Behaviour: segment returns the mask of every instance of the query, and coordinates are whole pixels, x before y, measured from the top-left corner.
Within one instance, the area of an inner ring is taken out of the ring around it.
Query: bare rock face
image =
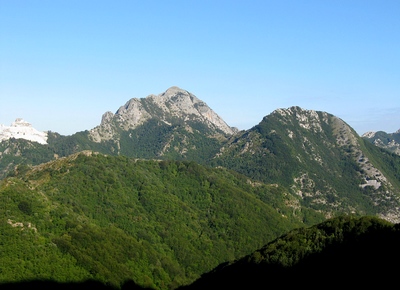
[[[42,144],[47,144],[47,133],[39,131],[32,127],[32,125],[21,118],[17,118],[10,126],[0,125],[0,141],[7,140],[11,138],[19,139],[23,139],[35,142]]]
[[[90,135],[93,141],[99,142],[112,139],[115,135],[118,128],[124,130],[134,129],[145,122],[150,119],[155,119],[170,125],[177,121],[186,123],[192,121],[203,123],[212,131],[216,133],[222,133],[228,135],[232,135],[238,130],[229,126],[212,110],[208,107],[206,103],[200,100],[195,96],[187,91],[174,86],[163,93],[158,95],[150,95],[145,98],[134,98],[128,101],[125,105],[120,107],[115,114],[108,112],[103,115],[101,124],[90,131]]]
[[[373,132],[367,132],[362,135],[363,138],[369,141],[374,144],[374,145],[385,149],[398,155],[400,155],[400,130],[398,130],[394,133],[387,133],[383,131]]]

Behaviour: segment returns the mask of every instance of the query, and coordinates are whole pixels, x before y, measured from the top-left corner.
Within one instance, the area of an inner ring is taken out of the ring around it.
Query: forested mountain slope
[[[269,241],[289,230],[303,225],[286,205],[291,199],[280,187],[252,183],[247,177],[225,169],[204,167],[192,162],[137,160],[121,156],[117,157],[82,152],[71,156],[30,168],[26,166],[19,166],[14,174],[0,182],[0,212],[3,217],[0,222],[1,231],[0,242],[2,249],[0,253],[0,281],[16,281],[30,279],[53,279],[60,282],[94,279],[119,288],[126,280],[131,279],[142,286],[166,289],[189,283],[224,261],[233,260],[253,251]]]

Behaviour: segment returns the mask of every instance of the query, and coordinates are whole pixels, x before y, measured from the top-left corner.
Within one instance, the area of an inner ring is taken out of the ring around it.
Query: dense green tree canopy
[[[205,167],[193,162],[137,160],[121,156],[116,157],[87,153],[73,156],[35,167],[30,170],[17,170],[14,176],[1,181],[0,190],[1,213],[5,218],[1,225],[2,230],[1,243],[7,246],[7,251],[1,251],[0,260],[8,268],[0,273],[0,282],[24,278],[55,278],[58,282],[92,278],[117,287],[128,279],[133,279],[139,285],[164,289],[178,286],[195,280],[200,274],[210,270],[222,262],[243,256],[290,229],[302,225],[302,221],[292,214],[292,209],[287,206],[279,187],[251,183],[248,178],[226,169]],[[53,259],[54,268],[50,271],[48,260]],[[323,220],[315,212],[315,219]],[[60,270],[65,263],[65,270]]]

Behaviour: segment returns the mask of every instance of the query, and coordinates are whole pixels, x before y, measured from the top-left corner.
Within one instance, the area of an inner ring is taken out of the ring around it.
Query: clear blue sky
[[[66,135],[92,128],[100,123],[102,114],[107,111],[114,112],[132,98],[140,98],[161,93],[171,86],[178,86],[192,93],[205,102],[231,126],[248,129],[257,124],[275,109],[293,106],[328,112],[342,118],[359,133],[382,130],[391,133],[400,128],[400,0],[354,1],[350,0],[286,1],[217,0],[153,1],[25,0],[0,0],[0,124],[9,125],[20,116],[41,131],[50,130]]]

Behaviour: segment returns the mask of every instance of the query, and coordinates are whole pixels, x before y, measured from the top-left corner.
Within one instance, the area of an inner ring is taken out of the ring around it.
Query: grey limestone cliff
[[[232,135],[238,130],[229,126],[205,103],[189,92],[175,86],[158,95],[150,95],[145,98],[131,98],[125,105],[120,107],[115,114],[107,112],[103,115],[101,124],[90,131],[91,139],[96,142],[113,139],[117,133],[119,128],[125,131],[130,129],[134,129],[152,118],[170,125],[175,122],[187,122],[192,121],[199,122],[206,125],[211,131],[209,132],[220,133],[227,135]]]

